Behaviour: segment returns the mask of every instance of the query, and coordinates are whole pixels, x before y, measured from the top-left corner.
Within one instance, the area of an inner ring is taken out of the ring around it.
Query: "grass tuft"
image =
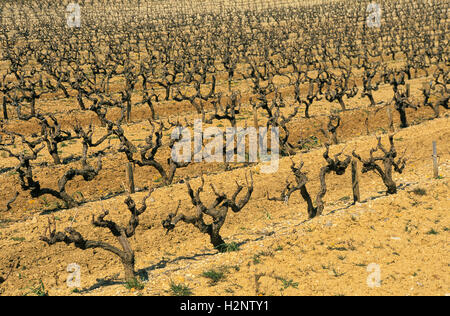
[[[173,296],[190,296],[193,294],[191,289],[186,285],[182,284],[175,284],[172,280],[171,282],[169,291],[172,295]]]
[[[124,286],[129,290],[134,289],[138,290],[142,290],[146,287],[145,286],[141,281],[136,278],[132,279],[134,280],[130,280],[126,282]]]
[[[216,247],[217,250],[222,253],[238,251],[240,250],[240,248],[238,244],[234,242],[230,242],[232,243],[225,243]]]
[[[214,270],[215,269],[211,269],[211,270],[203,272],[202,276],[206,278],[210,279],[210,285],[213,286],[217,284],[217,283],[225,278],[225,274],[223,272]]]

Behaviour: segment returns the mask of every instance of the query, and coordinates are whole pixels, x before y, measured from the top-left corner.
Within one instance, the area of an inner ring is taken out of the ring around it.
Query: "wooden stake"
[[[394,133],[395,131],[393,120],[392,111],[391,105],[388,105],[387,108],[387,112],[389,125],[389,129],[391,133]]]
[[[135,192],[134,176],[133,169],[133,165],[130,161],[129,163],[128,161],[126,170],[127,178],[128,190],[130,194],[136,193]]]
[[[254,127],[257,131],[259,130],[258,117],[257,107],[255,105],[253,108],[253,113]]]
[[[438,159],[437,152],[437,146],[436,141],[433,141],[433,154],[432,156],[433,160],[433,164],[434,178],[438,178],[439,176],[439,171],[438,162],[437,157]]]
[[[8,120],[7,102],[6,97],[7,96],[3,96],[3,103],[2,107],[3,111],[3,116],[5,121]]]
[[[354,204],[361,201],[360,200],[359,180],[359,176],[357,168],[358,167],[358,163],[356,160],[352,160],[352,182],[353,194]]]

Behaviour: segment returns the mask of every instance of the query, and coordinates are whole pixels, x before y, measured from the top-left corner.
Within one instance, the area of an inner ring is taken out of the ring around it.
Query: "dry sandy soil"
[[[449,117],[444,117],[401,130],[395,136],[398,152],[407,150],[408,164],[403,174],[394,176],[400,189],[397,195],[386,196],[381,179],[372,173],[361,175],[361,188],[362,202],[351,206],[351,181],[349,171],[343,176],[329,176],[324,216],[311,220],[307,219],[306,206],[299,194],[292,197],[289,204],[266,201],[265,192],[269,191],[272,196],[280,192],[290,171],[290,159],[283,159],[278,173],[269,175],[258,174],[258,166],[204,177],[207,183],[213,182],[221,189],[231,192],[233,188],[231,184],[235,179],[241,182],[251,168],[255,173],[255,192],[249,204],[239,214],[230,214],[222,230],[226,242],[235,242],[241,247],[239,251],[220,254],[210,246],[208,238],[193,227],[183,224],[167,235],[159,223],[174,209],[181,198],[184,212],[192,211],[184,183],[156,190],[132,242],[137,258],[136,268],[147,271],[148,279],[143,290],[129,290],[124,286],[121,263],[115,257],[102,251],[83,251],[61,244],[49,247],[39,240],[47,222],[47,215],[31,212],[27,220],[3,225],[0,234],[0,275],[6,275],[12,262],[19,259],[19,265],[0,288],[2,295],[30,295],[41,279],[49,295],[172,295],[171,283],[182,284],[190,288],[194,295],[444,295],[449,292],[449,220],[450,130]],[[102,229],[94,229],[89,225],[91,216],[100,212],[103,207],[111,211],[110,218],[125,223],[128,215],[123,201],[125,197],[121,196],[102,202],[88,203],[77,209],[64,210],[54,214],[61,229],[75,217],[74,227],[88,238],[114,242],[110,235]],[[318,171],[322,164],[323,149],[317,148],[308,153],[295,156],[294,161],[304,161],[310,180],[308,188],[314,196],[318,188]],[[345,154],[355,149],[366,157],[370,149],[376,145],[375,136],[359,136],[331,148],[331,153],[337,153],[345,147]],[[67,266],[73,262],[81,266],[81,287],[75,291],[66,286]],[[431,140],[437,140],[440,159],[440,179],[432,179]],[[367,268],[372,262],[380,266],[381,282],[380,287],[368,287],[367,280],[371,272]],[[202,275],[209,270],[221,271],[225,276],[215,284]],[[144,193],[138,193],[132,196],[139,202]],[[211,191],[205,188],[204,197],[211,196]]]
[[[44,232],[49,218],[55,218],[60,231],[71,223],[86,239],[117,243],[108,231],[92,227],[90,223],[92,216],[101,213],[103,208],[111,211],[108,218],[124,224],[129,220],[129,213],[124,203],[125,156],[117,152],[118,140],[110,137],[112,150],[108,150],[100,175],[88,183],[77,178],[67,185],[67,192],[88,201],[78,208],[60,210],[55,199],[48,197],[32,200],[27,192],[21,192],[10,211],[5,211],[5,206],[19,187],[18,175],[13,171],[18,161],[0,153],[0,277],[7,281],[0,284],[0,295],[36,295],[47,291],[49,295],[175,295],[173,284],[184,286],[194,295],[442,295],[450,293],[449,229],[450,123],[449,111],[441,110],[441,118],[432,120],[433,110],[422,107],[417,110],[407,109],[407,116],[411,127],[397,131],[394,139],[399,154],[406,150],[407,164],[403,174],[393,174],[399,189],[396,195],[386,196],[382,180],[375,173],[361,174],[361,202],[353,206],[350,169],[342,176],[331,175],[327,177],[328,192],[325,197],[324,215],[308,221],[306,204],[297,191],[288,203],[267,201],[266,193],[278,197],[288,177],[292,182],[290,158],[282,158],[279,172],[269,175],[260,173],[260,165],[237,168],[227,173],[220,164],[193,164],[186,168],[178,170],[173,185],[156,189],[131,243],[136,255],[136,270],[148,275],[142,290],[128,289],[123,279],[123,268],[117,257],[100,250],[81,250],[60,243],[50,247],[38,239]],[[191,182],[197,188],[201,172],[205,174],[206,186],[202,197],[209,202],[213,197],[209,182],[228,193],[234,192],[235,180],[243,184],[250,171],[254,173],[255,189],[249,204],[238,214],[230,212],[221,233],[227,243],[237,243],[239,250],[221,254],[210,245],[208,236],[202,234],[193,226],[181,223],[167,235],[160,222],[182,202],[181,212],[188,213],[194,210],[182,180],[185,176],[198,177]],[[350,156],[353,150],[368,158],[370,149],[376,146],[376,136],[382,136],[384,145],[388,143],[386,105],[393,95],[391,86],[384,84],[373,94],[378,107],[369,107],[367,98],[361,98],[362,82],[358,79],[359,94],[346,102],[348,111],[341,112],[342,125],[338,130],[339,145],[330,146],[330,155],[343,151]],[[330,112],[339,108],[339,104],[321,100],[311,105],[311,119],[303,118],[303,107],[289,126],[292,143],[311,136],[319,138],[310,151],[291,157],[296,162],[304,161],[309,180],[307,187],[314,198],[319,188],[318,170],[326,164],[322,156],[326,137],[319,131],[326,126]],[[66,99],[60,94],[49,94],[39,100],[38,109],[46,113],[54,113],[64,129],[72,129],[75,120],[85,127],[92,122],[96,125],[94,140],[105,133],[94,114],[80,111],[74,94],[71,90],[72,98]],[[69,164],[54,165],[46,149],[41,152],[33,169],[34,175],[44,187],[56,188],[58,179],[68,168],[80,165],[81,142],[69,141],[59,145],[61,157]],[[126,135],[135,145],[142,145],[151,131],[147,119],[151,113],[146,106],[135,106],[132,113],[132,122],[123,127]],[[189,102],[161,101],[156,106],[157,116],[163,120],[175,121],[180,112],[190,123],[197,116]],[[253,125],[253,114],[248,100],[252,96],[250,82],[239,78],[233,82],[233,89],[240,89],[242,105],[238,126]],[[136,169],[135,180],[138,188],[160,186],[162,180],[153,169],[146,167]],[[5,128],[29,136],[41,130],[36,122],[23,122],[13,119],[5,123]],[[414,101],[420,103],[424,100],[419,90],[423,83],[431,80],[432,67],[429,78],[420,73],[408,81]],[[81,267],[81,285],[77,288],[69,288],[66,283],[69,273],[66,268],[73,262]],[[432,140],[437,142],[440,172],[438,180],[432,177]],[[275,82],[288,105],[292,105],[293,89],[276,77]],[[380,268],[380,285],[372,288],[367,282],[373,274],[373,264]],[[217,91],[226,93],[228,85],[222,72],[217,77]],[[167,160],[169,150],[164,146],[156,158],[161,161]],[[203,274],[212,271],[222,277],[214,283]],[[139,204],[146,192],[131,195]],[[266,120],[260,110],[258,123],[265,126]],[[119,113],[110,110],[107,118],[116,119]],[[394,125],[399,126],[398,114],[394,112]],[[285,113],[291,113],[294,108],[288,106]],[[134,101],[140,101],[140,95],[134,95]],[[355,77],[360,78],[360,72],[355,71]]]

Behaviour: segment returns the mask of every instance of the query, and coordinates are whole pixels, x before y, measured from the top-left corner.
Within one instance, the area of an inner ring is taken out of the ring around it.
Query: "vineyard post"
[[[352,172],[352,184],[353,194],[354,204],[357,204],[355,203],[360,202],[360,195],[359,182],[359,178],[358,169],[357,171],[358,164],[356,160],[352,160],[352,166],[351,164]]]
[[[391,105],[388,105],[387,108],[387,112],[389,125],[389,129],[391,133],[394,133],[395,131],[394,124],[393,120],[392,111]]]
[[[257,130],[259,130],[258,117],[258,111],[256,105],[253,109],[253,113],[254,127]]]
[[[3,96],[3,103],[2,107],[4,120],[7,121],[8,119],[7,103],[6,96]]]
[[[433,144],[433,154],[432,156],[433,160],[433,164],[434,178],[438,178],[439,176],[439,171],[438,162],[437,157],[438,159],[437,152],[437,148],[436,141],[433,141],[432,146]]]
[[[129,163],[128,161],[126,171],[127,176],[127,180],[128,190],[130,194],[134,194],[135,192],[134,176],[133,169],[133,165],[130,161]]]

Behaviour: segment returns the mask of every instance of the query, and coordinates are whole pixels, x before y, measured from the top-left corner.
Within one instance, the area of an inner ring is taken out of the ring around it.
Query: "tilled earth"
[[[272,174],[259,174],[259,165],[205,176],[206,183],[213,183],[221,190],[232,192],[235,180],[243,183],[245,174],[254,171],[255,189],[251,202],[239,213],[229,215],[221,233],[227,243],[234,242],[240,247],[238,251],[219,254],[209,243],[209,238],[190,225],[180,224],[167,235],[160,222],[176,209],[178,200],[182,200],[182,212],[188,213],[193,211],[184,183],[155,190],[135,236],[131,241],[136,253],[136,269],[149,276],[142,290],[129,290],[125,286],[121,264],[113,255],[100,251],[83,251],[61,244],[50,247],[39,240],[45,229],[48,216],[55,216],[60,231],[70,223],[88,239],[116,243],[108,232],[90,225],[91,216],[100,213],[103,208],[110,210],[109,218],[125,224],[128,216],[123,196],[85,204],[78,208],[59,211],[51,215],[42,215],[36,210],[20,210],[28,215],[14,222],[2,222],[0,233],[0,276],[6,276],[14,262],[14,268],[6,281],[0,287],[1,295],[34,295],[41,281],[49,295],[174,295],[174,284],[183,285],[195,295],[444,295],[449,293],[449,215],[448,178],[450,174],[450,126],[448,116],[400,130],[395,136],[396,147],[399,153],[407,152],[408,162],[403,174],[393,174],[399,188],[398,195],[385,196],[382,180],[375,173],[361,174],[361,192],[362,202],[352,206],[351,176],[349,171],[343,176],[330,175],[327,179],[328,188],[324,216],[311,220],[307,220],[306,205],[297,192],[288,203],[267,201],[266,191],[273,197],[281,192],[290,173],[290,158],[281,159],[279,172]],[[308,189],[314,197],[319,187],[318,175],[320,167],[324,164],[322,147],[291,158],[296,162],[304,161],[303,170],[308,172]],[[363,135],[348,139],[343,143],[330,148],[331,155],[344,149],[344,155],[355,150],[366,158],[370,149],[376,146],[376,137]],[[81,286],[75,290],[66,286],[68,264],[77,263],[81,268]],[[433,139],[437,142],[441,177],[433,179],[431,152]],[[203,274],[212,270],[221,276],[214,283]],[[207,184],[203,196],[206,200],[211,200],[212,193]],[[374,285],[371,281],[378,268],[380,281]],[[133,196],[138,203],[145,193],[138,193]],[[197,178],[191,182],[195,187],[200,183]],[[383,134],[383,143],[387,145],[387,135]]]

